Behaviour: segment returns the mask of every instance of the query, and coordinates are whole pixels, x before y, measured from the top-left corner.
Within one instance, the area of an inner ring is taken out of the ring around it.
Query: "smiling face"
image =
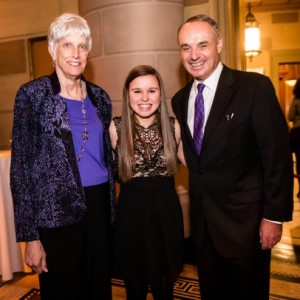
[[[210,76],[217,66],[219,61],[219,54],[222,48],[222,40],[211,26],[209,23],[201,21],[197,21],[193,22],[189,22],[183,25],[180,30],[178,34],[178,40],[182,62],[185,68],[193,77],[202,82],[203,81]]]
[[[128,94],[130,107],[131,107],[139,124],[146,127],[152,124],[155,119],[155,114],[158,109],[160,105],[161,98],[160,89],[159,83],[155,75],[144,75],[135,78],[129,85]]]
[[[60,77],[62,76],[68,79],[74,79],[80,77],[86,67],[88,54],[87,42],[85,37],[79,33],[74,34],[70,35],[63,38],[58,42],[55,49],[53,54],[49,48],[49,51],[55,64],[55,68],[58,75]]]

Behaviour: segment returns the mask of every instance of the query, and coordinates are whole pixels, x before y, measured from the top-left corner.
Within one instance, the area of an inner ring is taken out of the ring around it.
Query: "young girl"
[[[115,226],[114,247],[114,276],[125,281],[127,300],[146,300],[149,284],[154,300],[166,300],[173,299],[173,285],[182,268],[183,250],[183,224],[181,206],[175,188],[174,177],[178,172],[178,158],[184,162],[181,144],[179,124],[175,118],[168,116],[162,81],[158,72],[150,66],[142,65],[136,67],[131,70],[125,82],[123,94],[122,116],[113,118],[110,128],[111,137],[119,172],[120,192],[117,205],[117,218]]]

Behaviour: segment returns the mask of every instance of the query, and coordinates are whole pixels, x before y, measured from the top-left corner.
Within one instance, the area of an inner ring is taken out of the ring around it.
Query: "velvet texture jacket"
[[[56,95],[60,92],[60,86],[57,75],[53,73],[52,75],[42,77],[21,86],[17,93],[14,106],[14,113],[10,183],[14,206],[16,234],[17,241],[30,241],[39,239],[39,228],[56,228],[75,224],[80,221],[85,214],[87,209],[75,154],[70,125],[65,100]],[[82,78],[86,82],[87,92],[93,104],[97,109],[97,113],[104,127],[104,134],[103,139],[106,165],[109,171],[110,194],[111,200],[111,219],[114,220],[115,210],[115,198],[114,181],[115,171],[109,134],[109,127],[112,115],[112,106],[108,94],[98,86],[86,81]]]
[[[189,97],[193,82],[186,85],[172,98],[172,108],[180,124],[185,157],[189,171],[190,211],[192,235],[198,248],[202,248],[206,233],[208,232],[217,252],[224,257],[240,258],[252,256],[260,247],[259,228],[262,218],[283,222],[292,220],[293,204],[293,164],[289,142],[287,122],[277,99],[274,88],[269,78],[260,74],[233,70],[224,66],[220,76],[210,113],[205,127],[202,148],[199,156],[196,151],[187,121]]]

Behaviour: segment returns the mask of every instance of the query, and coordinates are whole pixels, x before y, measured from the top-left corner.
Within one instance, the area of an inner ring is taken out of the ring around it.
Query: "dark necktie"
[[[205,86],[203,83],[199,83],[197,86],[198,91],[195,102],[194,124],[194,133],[193,138],[195,147],[198,154],[200,153],[202,143],[203,139],[203,128],[205,112],[204,109],[204,102],[203,95],[202,93]]]

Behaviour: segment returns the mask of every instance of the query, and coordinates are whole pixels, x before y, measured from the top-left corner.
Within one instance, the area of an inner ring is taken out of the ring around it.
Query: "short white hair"
[[[50,50],[54,53],[57,45],[59,41],[66,37],[75,33],[78,33],[85,37],[87,42],[87,48],[89,53],[92,47],[92,40],[90,28],[86,20],[82,17],[78,15],[69,13],[64,13],[55,19],[50,26],[48,32],[48,43]]]

